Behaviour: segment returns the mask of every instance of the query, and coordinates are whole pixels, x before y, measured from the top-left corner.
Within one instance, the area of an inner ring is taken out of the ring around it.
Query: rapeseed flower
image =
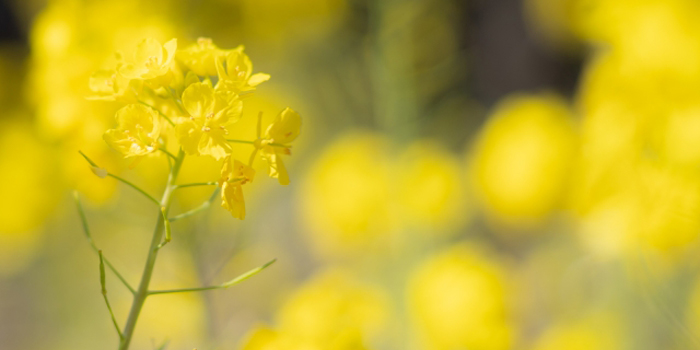
[[[119,66],[119,73],[129,79],[139,79],[149,81],[153,83],[157,86],[169,84],[172,77],[171,70],[177,47],[177,40],[173,39],[161,45],[156,39],[149,38],[144,40],[138,45],[132,60],[127,61]]]
[[[107,130],[103,136],[108,145],[116,150],[126,158],[143,156],[159,149],[159,139],[162,128],[158,113],[149,107],[137,104],[130,104],[117,111],[116,118],[118,124],[117,128],[113,129]]]
[[[240,119],[243,105],[238,95],[215,90],[209,83],[205,82],[191,84],[182,94],[182,102],[185,109],[190,115],[186,118],[181,118],[176,127],[177,137],[184,151],[191,155],[210,155],[218,160],[227,156],[232,148],[225,138],[228,133],[226,128]]]
[[[232,50],[222,50],[214,44],[210,38],[198,38],[196,43],[193,44],[184,49],[177,52],[176,57],[183,65],[199,76],[217,76],[217,59],[226,59],[226,55]]]
[[[269,176],[273,178],[277,178],[281,185],[289,185],[289,177],[285,166],[281,157],[284,154],[291,154],[290,150],[292,146],[288,145],[297,138],[300,132],[301,124],[301,116],[290,108],[286,108],[280,112],[273,122],[267,129],[263,138],[259,139],[255,142],[256,148],[260,149],[261,157],[269,164]]]
[[[228,210],[236,218],[243,220],[245,217],[245,203],[242,189],[242,185],[253,181],[255,170],[241,162],[230,157],[230,156],[225,159],[221,174],[221,178],[218,183],[222,188],[222,207]]]
[[[228,52],[224,59],[220,57],[216,57],[216,69],[218,74],[219,80],[216,88],[238,93],[239,92],[252,91],[260,84],[270,79],[270,74],[260,73],[252,74],[253,66],[251,60],[244,52],[244,47],[240,46],[235,49]]]

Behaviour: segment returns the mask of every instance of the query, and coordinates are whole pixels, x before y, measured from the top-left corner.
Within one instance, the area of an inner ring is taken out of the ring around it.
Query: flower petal
[[[272,77],[268,74],[264,73],[255,73],[257,74],[253,74],[248,80],[248,84],[252,87],[255,87],[260,84],[269,80]]]
[[[270,139],[274,143],[286,144],[295,140],[298,136],[300,132],[301,122],[301,118],[298,113],[289,108],[285,108],[276,118],[266,131],[266,138]]]
[[[243,220],[245,217],[245,205],[243,193],[241,185],[236,183],[223,183],[222,188],[222,207],[226,209],[231,213],[233,217]]]
[[[183,105],[189,114],[196,118],[200,118],[204,117],[209,113],[213,112],[215,105],[215,98],[214,89],[209,85],[205,83],[194,83],[187,87],[182,95],[182,101]]]
[[[144,64],[150,60],[154,59],[158,62],[163,62],[163,47],[159,41],[155,39],[151,38],[147,38],[140,42],[137,47],[135,55],[135,62],[139,64]]]

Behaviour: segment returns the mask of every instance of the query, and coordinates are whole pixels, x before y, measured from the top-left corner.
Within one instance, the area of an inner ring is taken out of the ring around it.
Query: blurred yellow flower
[[[584,317],[576,322],[557,324],[547,329],[537,340],[531,350],[559,350],[563,349],[572,350],[588,350],[592,349],[601,350],[616,350],[625,349],[624,334],[621,333],[619,323],[612,314],[597,314],[590,316]]]
[[[474,154],[473,169],[477,190],[488,212],[498,223],[522,227],[541,224],[558,205],[563,198],[572,161],[576,153],[576,134],[568,107],[562,99],[553,95],[535,95],[531,96],[514,96],[506,99],[499,104],[481,134]]]
[[[176,57],[182,63],[189,69],[199,76],[215,76],[218,74],[217,69],[217,60],[224,59],[230,50],[223,50],[217,47],[212,41],[212,39],[200,37],[197,42],[177,52]]]
[[[162,127],[159,114],[151,108],[138,104],[130,104],[117,111],[116,118],[118,125],[116,129],[109,129],[104,134],[104,139],[107,144],[119,152],[125,157],[133,157],[142,156],[158,150],[159,146],[159,139]]]
[[[358,281],[348,273],[336,270],[331,270],[319,274],[295,292],[279,311],[277,326],[274,330],[266,327],[258,327],[251,332],[242,348],[247,350],[260,349],[318,349],[341,350],[362,350],[385,330],[389,315],[388,299],[380,290]]]
[[[129,89],[130,85],[130,80],[124,77],[115,70],[98,70],[90,77],[89,84],[89,88],[94,94],[87,97],[89,99],[110,101],[121,100],[125,102],[136,102],[135,98]]]
[[[310,229],[306,230],[317,251],[325,256],[332,257],[361,253],[365,254],[372,250],[384,246],[395,228],[393,209],[391,209],[390,170],[387,140],[380,135],[361,132],[354,132],[341,137],[328,146],[311,167],[305,177],[299,197],[303,216]]]
[[[252,168],[229,156],[224,161],[224,165],[221,172],[221,178],[218,183],[222,188],[222,207],[228,210],[236,218],[243,220],[245,217],[245,203],[242,189],[242,185],[253,181],[255,172]]]
[[[256,147],[260,149],[262,158],[269,164],[269,176],[277,179],[281,185],[289,185],[289,177],[285,166],[282,160],[282,154],[290,154],[290,143],[294,141],[299,135],[301,127],[301,116],[290,108],[286,108],[278,114],[274,121],[270,124],[265,133],[264,137],[256,142]]]
[[[126,60],[123,64],[118,67],[119,73],[128,79],[140,79],[155,83],[156,86],[165,85],[169,84],[172,77],[171,70],[177,47],[177,40],[173,39],[163,44],[152,38],[147,38],[138,44],[132,60]],[[153,80],[158,79],[158,81]]]
[[[252,73],[253,69],[252,63],[250,59],[244,52],[244,47],[240,46],[235,49],[228,51],[224,60],[219,56],[216,57],[216,69],[219,79],[216,88],[238,93],[241,92],[254,90],[260,84],[270,79],[270,75],[263,73]]]
[[[396,178],[397,205],[401,208],[401,221],[407,228],[437,235],[452,233],[469,219],[471,214],[467,202],[462,169],[457,159],[435,141],[416,141],[408,147],[398,159],[398,163],[394,171]]]
[[[226,128],[237,121],[241,117],[242,109],[242,102],[236,94],[230,94],[215,90],[210,84],[205,82],[191,84],[182,94],[182,102],[185,108],[190,115],[186,118],[182,118],[177,122],[176,131],[177,137],[184,151],[191,155],[210,155],[217,159],[222,159],[230,153],[231,147],[226,138],[228,132]]]
[[[507,303],[507,291],[505,271],[498,263],[488,259],[476,246],[456,245],[425,261],[417,268],[408,285],[408,307],[413,320],[428,349],[457,349],[461,348],[489,350],[510,349],[514,343],[514,330],[510,319]]]

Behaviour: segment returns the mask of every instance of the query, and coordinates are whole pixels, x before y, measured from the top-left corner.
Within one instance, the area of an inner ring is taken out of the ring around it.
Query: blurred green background
[[[247,190],[248,216],[240,222],[215,205],[206,213],[173,224],[173,240],[157,261],[154,288],[177,288],[220,283],[276,257],[278,262],[258,276],[227,290],[149,297],[137,329],[132,349],[155,349],[167,341],[169,349],[321,350],[398,349],[476,350],[691,349],[700,347],[700,51],[700,1],[691,0],[155,0],[13,0],[0,2],[0,349],[105,349],[118,343],[100,293],[98,259],[85,241],[70,193],[81,193],[96,242],[133,285],[140,276],[153,223],[151,204],[114,180],[95,177],[77,151],[87,151],[101,166],[156,193],[161,192],[168,165],[161,159],[147,159],[134,170],[101,140],[103,131],[112,126],[117,104],[86,100],[90,74],[106,65],[115,53],[149,36],[164,41],[177,36],[181,47],[208,36],[222,49],[244,44],[257,70],[273,76],[247,104],[236,134],[253,135],[257,112],[263,111],[267,122],[286,105],[303,115],[303,129],[288,161],[292,185],[284,188],[265,178]],[[181,177],[184,183],[217,179],[220,166],[211,159],[186,159]],[[118,321],[124,321],[132,298],[111,274],[106,281]],[[183,189],[174,205],[179,212],[205,201],[211,189]]]

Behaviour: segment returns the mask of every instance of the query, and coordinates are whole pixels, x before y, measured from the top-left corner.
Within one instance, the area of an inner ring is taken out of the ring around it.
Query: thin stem
[[[256,143],[253,141],[240,140],[234,139],[226,139],[227,142],[236,143],[248,144],[253,145]]]
[[[266,268],[275,263],[277,259],[273,259],[263,265],[253,269],[229,281],[219,285],[203,287],[189,288],[178,289],[164,290],[159,290],[149,291],[149,295],[164,294],[180,293],[187,292],[194,292],[211,290],[216,289],[223,289],[228,288],[241,282],[259,273]]]
[[[134,184],[118,176],[108,172],[102,168],[98,166],[86,155],[82,151],[78,151],[93,168],[97,168],[101,170],[104,170],[105,176],[109,176],[117,180],[122,182],[136,190],[158,205],[160,206],[160,202],[152,196]]]
[[[171,241],[172,237],[170,222],[167,218],[166,208],[165,207],[161,207],[161,211],[164,223],[165,229],[165,238],[163,242],[158,245],[157,249],[161,249],[164,246]]]
[[[157,108],[143,101],[139,100],[138,101],[138,102],[154,110],[162,116],[171,126],[175,126],[175,123],[166,115]]]
[[[118,325],[118,323],[115,317],[107,296],[106,283],[104,258],[103,257],[101,249],[98,253],[100,261],[99,267],[100,269],[100,274],[101,292],[103,296],[105,302],[110,314],[112,321],[121,341],[123,340],[123,335]]]
[[[185,110],[180,101],[176,95],[174,90],[171,88],[166,88],[170,95],[173,99],[177,106],[183,114],[187,114],[186,110]]]
[[[176,159],[176,156],[171,153],[168,151],[163,147],[158,149],[160,150],[160,151],[164,153],[172,159]]]
[[[253,163],[258,152],[258,151],[257,147],[251,154],[251,155],[249,159],[249,166],[252,167],[253,165]]]
[[[163,237],[165,224],[165,217],[160,209],[157,215],[157,220],[141,280],[137,291],[135,294],[126,324],[124,330],[124,337],[119,346],[119,350],[128,350],[138,318],[142,309],[146,299],[149,294],[148,289],[157,257],[158,251],[158,247]],[[175,183],[185,156],[184,151],[180,149],[172,169],[169,176],[162,200],[162,207],[165,207],[165,214],[169,209],[172,195]]]
[[[175,186],[176,189],[189,187],[202,186],[207,186],[218,185],[218,183],[216,182],[203,182],[201,183],[192,183],[176,185]]]
[[[120,181],[136,190],[145,196],[157,205],[161,206],[160,205],[160,201],[159,201],[139,187],[132,183],[118,176],[111,173],[108,173],[107,175]]]
[[[206,209],[207,209],[216,198],[218,194],[219,190],[218,186],[209,199],[198,207],[176,216],[168,219],[171,223],[172,222],[188,217]]]
[[[261,138],[262,126],[261,128],[262,122],[262,117],[263,113],[261,110],[258,115],[256,132],[257,138],[259,139]]]
[[[107,266],[116,276],[131,293],[135,295],[135,290],[117,270],[110,262],[106,257],[102,256],[101,251],[96,245],[92,239],[86,216],[80,201],[77,191],[75,191],[74,196],[84,232],[87,240],[93,250],[97,253],[101,255],[104,262]]]

